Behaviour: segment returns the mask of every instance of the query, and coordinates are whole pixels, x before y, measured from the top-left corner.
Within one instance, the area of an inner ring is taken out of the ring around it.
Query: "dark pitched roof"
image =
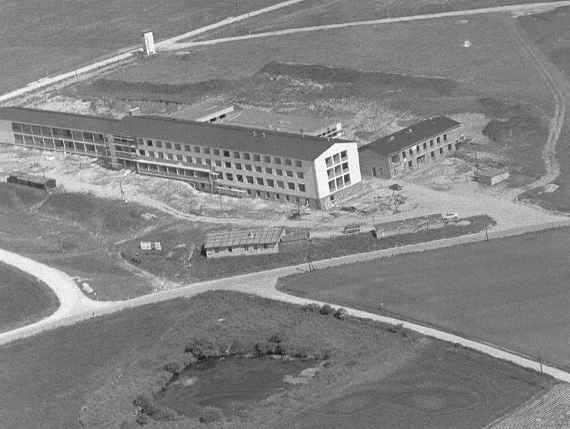
[[[457,127],[460,123],[448,117],[443,116],[439,116],[422,121],[411,126],[379,139],[361,148],[363,150],[371,150],[380,154],[385,155],[401,150],[407,147],[440,134],[450,129]]]
[[[0,107],[0,119],[16,122],[20,122],[71,129],[77,129],[102,133],[121,133],[121,121],[116,119],[111,119],[85,115],[20,107]]]
[[[148,138],[201,145],[223,149],[261,153],[305,160],[312,160],[318,156],[335,143],[350,142],[347,140],[329,139],[310,136],[267,130],[254,130],[239,126],[203,123],[194,121],[180,120],[150,116],[132,116],[123,118],[122,121],[130,136]]]

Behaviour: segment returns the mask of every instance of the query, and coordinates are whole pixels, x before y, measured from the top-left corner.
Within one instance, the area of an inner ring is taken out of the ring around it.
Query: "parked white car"
[[[458,213],[454,212],[448,212],[442,215],[444,222],[456,222],[459,220],[459,216]]]

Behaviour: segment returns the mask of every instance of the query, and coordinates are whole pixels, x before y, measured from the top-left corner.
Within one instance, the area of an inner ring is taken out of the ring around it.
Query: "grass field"
[[[168,362],[188,363],[185,347],[200,338],[223,349],[229,344],[247,348],[276,334],[284,339],[284,347],[328,357],[329,362],[309,384],[293,386],[246,409],[241,422],[249,427],[274,428],[285,422],[305,422],[320,409],[326,411],[337,401],[336,411],[348,410],[361,404],[362,413],[355,413],[350,423],[339,418],[340,428],[366,423],[371,413],[384,419],[408,418],[408,423],[418,426],[427,418],[434,422],[456,422],[464,412],[483,425],[553,384],[551,380],[468,351],[366,321],[346,320],[305,312],[299,307],[235,293],[210,292],[188,300],[177,300],[126,311],[49,332],[0,349],[0,365],[3,369],[3,387],[0,391],[0,426],[50,429],[83,426],[92,428],[115,427],[139,427],[135,425],[120,426],[134,420],[133,398],[142,393],[152,396],[170,377],[162,368]],[[176,421],[152,422],[152,427],[175,428],[200,427],[195,419],[181,418]],[[363,391],[370,392],[376,400],[372,405],[361,397]],[[472,401],[468,411],[464,408],[466,400]],[[425,386],[411,392],[409,386]],[[450,367],[444,376],[441,370]],[[207,427],[222,427],[214,423]],[[306,410],[309,402],[314,408]]]
[[[68,71],[73,67],[92,62],[98,58],[120,49],[142,43],[142,31],[152,29],[157,40],[185,32],[223,19],[228,16],[263,7],[278,2],[273,0],[240,0],[237,12],[235,2],[219,0],[214,1],[196,0],[190,2],[183,0],[169,0],[158,3],[150,0],[90,0],[78,2],[62,2],[58,0],[1,0],[0,5],[0,73],[2,77],[0,84],[0,93],[22,86],[30,81],[60,72]]]
[[[313,238],[310,242],[305,240],[296,242],[279,243],[279,254],[237,256],[233,257],[207,259],[201,252],[206,233],[209,229],[221,229],[211,225],[203,224],[177,222],[176,226],[171,225],[162,229],[155,230],[137,240],[133,240],[123,243],[120,247],[121,254],[125,260],[134,263],[138,267],[160,277],[180,282],[190,282],[208,280],[298,264],[357,253],[394,247],[484,231],[485,225],[490,228],[496,223],[489,216],[482,216],[463,219],[471,223],[467,225],[458,225],[450,224],[442,229],[400,235],[379,240],[369,231],[357,234],[330,238]],[[160,241],[163,248],[163,252],[144,252],[139,249],[139,240]],[[187,248],[191,243],[196,246],[189,266]],[[187,247],[179,247],[185,243]]]
[[[446,330],[481,339],[545,360],[570,369],[568,334],[570,298],[568,287],[569,270],[568,257],[569,229],[559,229],[411,255],[402,256],[296,276],[282,280],[280,288],[295,294],[323,299],[372,311],[392,313],[441,327]]]
[[[9,330],[19,326],[31,323],[44,317],[54,312],[57,308],[59,304],[57,298],[49,288],[36,279],[18,270],[6,265],[0,263],[0,332]]]
[[[156,211],[133,204],[126,204],[119,201],[98,198],[88,194],[80,194],[57,192],[49,195],[43,192],[32,190],[27,187],[2,183],[0,187],[0,247],[16,252],[61,269],[71,276],[78,277],[89,284],[96,292],[96,297],[100,299],[122,299],[150,292],[154,286],[147,277],[133,273],[131,267],[121,262],[113,247],[114,242],[132,236],[138,232],[161,221],[161,215]],[[145,218],[145,213],[159,215],[153,219]]]
[[[518,21],[530,38],[570,80],[570,28],[568,14],[570,14],[570,8],[566,7],[547,13],[520,17]],[[523,194],[521,198],[536,202],[549,209],[559,210],[565,212],[570,212],[570,144],[570,114],[567,110],[566,122],[562,132],[556,154],[561,168],[561,174],[554,182],[559,188],[554,192],[546,193],[540,188]]]

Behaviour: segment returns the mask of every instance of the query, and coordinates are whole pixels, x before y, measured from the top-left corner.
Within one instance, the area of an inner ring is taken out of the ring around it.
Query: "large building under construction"
[[[0,143],[11,144],[31,148],[98,157],[104,165],[113,168],[128,168],[142,174],[187,181],[200,190],[236,196],[247,196],[294,202],[318,208],[327,208],[344,195],[353,191],[361,180],[357,144],[351,141],[269,130],[148,116],[127,116],[121,120],[17,107],[0,107]]]

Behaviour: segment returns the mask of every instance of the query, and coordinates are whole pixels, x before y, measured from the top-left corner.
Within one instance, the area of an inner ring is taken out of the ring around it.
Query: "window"
[[[413,167],[413,164],[411,159],[408,163],[408,167],[411,168]]]
[[[205,161],[207,166],[211,166],[211,161],[210,159],[206,159]]]
[[[252,184],[254,183],[254,178],[251,176],[246,176],[247,183]]]
[[[240,163],[235,163],[235,168],[238,170],[242,170],[242,164]]]
[[[329,191],[331,192],[335,191],[336,187],[335,186],[335,182],[336,181],[332,180],[328,182],[329,187]]]
[[[161,148],[162,148],[162,143],[161,141],[157,141],[156,143],[156,147]]]
[[[277,157],[275,157],[273,161],[276,164],[280,165],[281,163],[281,158]]]
[[[203,153],[206,154],[210,154],[210,148],[207,147],[203,149]]]
[[[344,181],[345,185],[349,185],[351,183],[350,180],[350,174],[345,174],[344,177]]]
[[[177,154],[176,157],[177,160],[181,162],[183,161],[183,156],[181,154]]]
[[[233,152],[233,157],[236,159],[240,159],[240,153],[236,151]]]
[[[289,170],[286,170],[286,173],[287,177],[293,177],[293,172]]]
[[[349,166],[348,162],[346,162],[342,164],[342,171],[345,172],[349,170]]]
[[[423,144],[423,149],[426,149],[427,148],[427,144],[425,141]]]
[[[250,160],[250,154],[246,152],[246,153],[243,154],[243,159],[248,160]]]
[[[268,163],[272,162],[271,161],[271,157],[269,156],[264,156],[263,158],[263,162]]]
[[[441,138],[439,137],[438,136],[436,140],[439,145],[441,142]]]
[[[236,178],[238,182],[243,183],[244,181],[243,175],[238,174],[237,176],[236,174]]]
[[[434,145],[434,141],[432,138],[430,141],[430,147],[433,147]]]
[[[172,149],[172,144],[169,142],[165,142],[165,148],[168,149]]]
[[[337,175],[341,174],[342,170],[340,165],[339,165],[335,167],[334,170],[335,175]]]
[[[448,151],[451,151],[452,149],[452,145],[450,144],[448,144]]]
[[[295,183],[290,182],[286,183],[288,184],[288,189],[291,190],[295,190]]]
[[[218,149],[213,149],[213,154],[217,156],[221,155],[220,154],[220,150]]]
[[[221,160],[215,160],[215,165],[219,167],[223,166],[222,165],[222,164]]]
[[[443,154],[443,148],[440,148],[439,151],[440,154]]]
[[[162,152],[157,152],[158,158],[160,159],[164,159],[164,153]]]
[[[292,165],[292,163],[291,159],[286,158],[285,161],[285,165],[290,166]]]
[[[173,160],[174,158],[173,154],[172,153],[168,153],[167,156],[169,160]]]
[[[430,156],[431,154],[431,158],[435,158],[435,152],[433,151],[431,151]]]
[[[252,166],[249,164],[245,164],[245,169],[248,171],[252,171]]]
[[[402,158],[405,159],[406,159],[406,152],[404,152],[406,151],[402,152]]]
[[[22,132],[27,134],[31,134],[31,128],[29,125],[23,124],[22,127]],[[65,130],[57,129],[56,129],[58,137],[59,136],[63,136],[64,135],[63,131]]]
[[[411,156],[413,153],[413,148],[409,148],[409,149],[408,151]]]
[[[300,192],[306,192],[306,188],[304,184],[299,184],[298,187]]]
[[[332,165],[332,157],[327,157],[325,160],[326,166],[328,167]]]
[[[191,149],[190,145],[186,145],[185,144],[184,149],[186,152],[190,152],[191,150]]]
[[[257,177],[256,180],[257,184],[262,186],[264,185],[264,181],[263,178],[259,177]]]
[[[255,171],[259,173],[262,173],[262,167],[260,166],[255,166]]]
[[[334,156],[333,154],[333,160],[335,164],[340,162],[340,156],[339,154],[335,154]]]
[[[295,166],[299,168],[303,167],[302,166],[302,161],[298,160],[295,160]]]
[[[447,134],[444,134],[443,136],[443,140],[446,141],[447,141]]]
[[[32,133],[36,135],[41,135],[41,127],[37,126],[33,125],[35,126],[32,126]],[[80,136],[79,138],[81,138]]]
[[[341,158],[342,160],[346,160],[347,158],[347,151],[342,151],[341,154]]]
[[[195,159],[196,164],[202,164],[202,158],[198,157],[196,158]]]
[[[328,178],[330,178],[334,177],[334,170],[333,168],[329,168],[327,171]]]
[[[272,179],[267,179],[267,185],[270,187],[274,187],[274,180]]]
[[[147,140],[147,146],[151,147],[153,146],[153,142],[151,140]]]
[[[260,155],[259,154],[255,154],[254,153],[253,158],[255,162],[259,162],[261,159]]]
[[[175,150],[176,150],[180,151],[181,149],[181,145],[179,144],[175,144],[174,146]]]
[[[336,184],[337,188],[339,188],[340,189],[343,185],[343,179],[342,177],[338,177],[337,179],[336,177]]]
[[[230,157],[230,152],[225,150],[224,152],[223,150],[223,156],[226,157]]]
[[[282,169],[276,169],[276,175],[281,176],[283,175],[283,173]]]
[[[283,181],[279,181],[278,179],[277,184],[278,188],[284,188],[284,183]]]
[[[231,166],[231,162],[227,161],[225,163],[224,161],[225,168],[231,168],[232,164]]]
[[[272,168],[268,167],[266,167],[265,170],[266,174],[273,174],[273,172]]]
[[[226,176],[226,180],[231,181],[233,181],[233,175],[230,173],[226,173],[225,176]]]
[[[304,173],[302,172],[297,172],[297,178],[302,179],[304,179]]]
[[[21,124],[17,123],[12,123],[12,130],[15,132],[20,132],[22,131]]]
[[[194,146],[194,151],[195,153],[199,153],[201,152],[201,148],[198,146]]]

